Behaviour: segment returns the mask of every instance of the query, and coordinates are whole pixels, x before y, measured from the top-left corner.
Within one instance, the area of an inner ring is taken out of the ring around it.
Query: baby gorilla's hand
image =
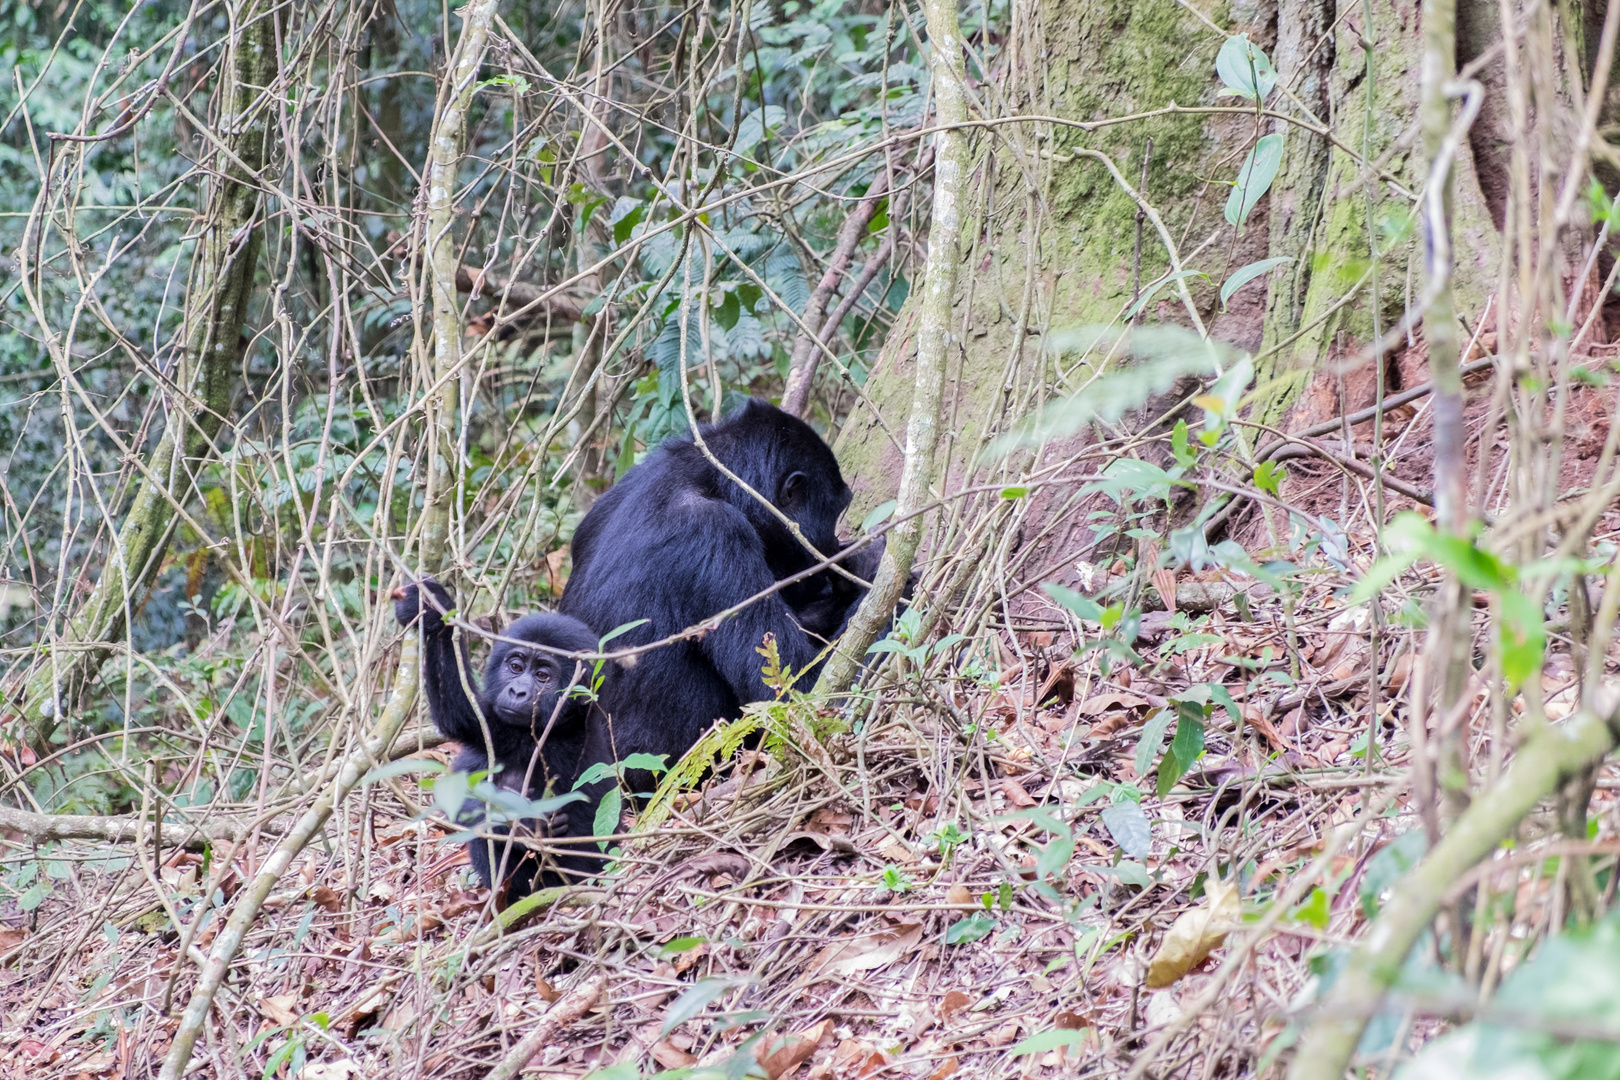
[[[411,626],[420,614],[425,632],[432,633],[444,629],[443,614],[456,607],[453,598],[443,586],[431,578],[424,578],[419,582],[405,584],[393,591],[392,596],[395,602],[395,616],[401,626]]]

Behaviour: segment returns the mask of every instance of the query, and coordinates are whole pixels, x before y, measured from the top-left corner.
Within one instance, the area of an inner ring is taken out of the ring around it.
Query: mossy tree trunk
[[[965,230],[955,315],[961,334],[951,365],[945,417],[953,442],[940,479],[958,488],[983,441],[1069,387],[1045,346],[1051,332],[1118,322],[1131,306],[1138,282],[1144,288],[1171,270],[1171,255],[1151,223],[1138,226],[1139,205],[1102,163],[1075,150],[1106,153],[1123,179],[1142,188],[1179,250],[1197,315],[1212,336],[1255,355],[1259,378],[1251,415],[1276,422],[1327,417],[1368,403],[1376,380],[1370,364],[1348,376],[1350,402],[1342,402],[1336,360],[1354,356],[1398,321],[1406,300],[1409,261],[1421,257],[1412,237],[1413,195],[1421,185],[1416,128],[1421,42],[1415,7],[1384,0],[1337,5],[1320,0],[1217,6],[1206,21],[1173,0],[1067,0],[1038,8],[1016,5],[996,111],[1055,116],[1068,124],[998,126],[995,140],[984,139],[974,178],[987,209]],[[893,495],[901,455],[887,432],[900,430],[910,396],[914,327],[904,312],[867,386],[884,423],[860,405],[840,433],[837,449],[847,472],[858,478],[853,518]],[[1459,311],[1477,311],[1495,282],[1496,234],[1466,146],[1456,168],[1456,283]],[[1271,116],[1259,116],[1244,99],[1220,95],[1215,59],[1228,35],[1246,34],[1278,64],[1278,88],[1265,102]],[[1274,132],[1284,135],[1284,162],[1270,191],[1239,228],[1226,223],[1223,210],[1233,180],[1256,138]],[[1146,304],[1135,322],[1196,325],[1172,283]],[[1222,309],[1219,287],[1239,267],[1275,256],[1293,261],[1238,291]],[[1383,179],[1367,179],[1369,160]]]
[[[270,87],[276,76],[278,59],[273,16],[267,4],[247,4],[241,10],[224,68],[213,160],[208,166],[209,188],[203,211],[204,225],[188,291],[184,325],[185,338],[164,433],[147,461],[136,464],[141,473],[127,514],[90,595],[57,634],[27,684],[23,698],[25,720],[38,744],[47,743],[67,710],[128,629],[128,621],[157,574],[202,462],[211,454],[230,408],[234,373],[240,366],[246,341],[243,328],[262,243],[259,176],[269,159]]]

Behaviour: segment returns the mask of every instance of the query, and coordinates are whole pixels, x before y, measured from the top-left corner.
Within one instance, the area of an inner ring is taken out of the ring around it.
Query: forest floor
[[[1343,600],[1373,551],[1368,515],[1345,514],[1348,560],[1316,547],[1302,555],[1289,597],[1221,570],[1154,582],[1200,609],[1144,612],[1136,663],[1111,663],[1107,649],[1076,653],[1072,620],[1037,593],[988,635],[995,645],[980,670],[905,686],[869,724],[831,739],[822,753],[746,751],[651,832],[626,841],[616,874],[502,935],[491,933],[491,898],[472,888],[465,855],[398,779],[361,788],[284,879],[250,932],[187,1074],[195,1077],[482,1078],[548,1015],[561,1023],[527,1063],[525,1075],[634,1077],[693,1066],[779,1078],[1123,1076],[1138,1062],[1160,1077],[1276,1076],[1327,957],[1363,932],[1384,888],[1417,856],[1423,834],[1405,775],[1404,693],[1422,634],[1400,624],[1403,605],[1421,602],[1424,573],[1407,574],[1383,595],[1388,624],[1375,636],[1366,610]],[[268,831],[220,862],[191,852],[168,858],[84,844],[81,858],[52,864],[53,888],[34,910],[0,909],[0,1076],[31,1079],[154,1076],[219,922],[183,942],[161,897],[235,893],[275,841]],[[1499,871],[1520,882],[1510,926],[1479,944],[1499,977],[1523,950],[1502,948],[1556,915],[1557,879],[1522,859]],[[1289,492],[1320,511],[1355,497],[1336,472],[1294,463]],[[1481,698],[1468,723],[1480,769],[1499,768],[1504,745]],[[1550,718],[1567,714],[1575,689],[1567,659],[1555,654],[1541,678]],[[1154,763],[1185,750],[1199,726],[1204,753],[1161,795]],[[1393,1059],[1435,1024],[1397,1014],[1385,1038]],[[1608,822],[1620,776],[1602,776],[1591,815]],[[1422,465],[1395,465],[1420,481]]]

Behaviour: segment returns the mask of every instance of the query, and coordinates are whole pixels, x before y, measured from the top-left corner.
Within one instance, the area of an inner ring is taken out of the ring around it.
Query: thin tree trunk
[[[960,240],[969,161],[968,133],[960,126],[968,120],[962,41],[953,0],[925,0],[924,6],[930,46],[931,79],[940,130],[935,136],[935,179],[927,261],[918,318],[917,352],[913,369],[914,389],[908,421],[895,515],[899,523],[892,529],[873,585],[818,679],[818,694],[841,694],[851,685],[867,650],[888,622],[909,577],[921,539],[924,518],[919,512],[929,498],[929,487],[933,480],[957,273],[960,260]]]
[[[233,376],[244,351],[243,327],[262,242],[258,177],[269,157],[268,108],[263,98],[277,71],[277,54],[273,24],[266,5],[245,7],[226,73],[216,143],[221,148],[210,168],[215,179],[207,206],[200,256],[185,310],[186,339],[175,384],[182,396],[168,412],[169,422],[136,487],[134,498],[94,590],[57,636],[24,691],[24,717],[38,745],[48,744],[59,720],[128,629],[128,619],[160,569],[181,508],[192,493],[198,462],[208,454],[229,410]],[[65,372],[69,358],[52,348],[59,369]],[[26,242],[20,252],[25,263],[32,251]],[[38,297],[29,295],[40,317]]]
[[[459,398],[462,334],[456,277],[459,268],[452,231],[456,185],[464,147],[466,120],[499,0],[473,0],[462,9],[463,29],[450,65],[451,75],[433,128],[425,179],[433,340],[431,375],[439,390],[429,404],[430,434],[434,441],[419,565],[425,574],[441,571],[448,547],[451,502],[457,478]],[[214,944],[162,1067],[159,1080],[178,1080],[182,1077],[213,1002],[244,939],[277,881],[376,762],[382,760],[413,709],[417,696],[420,656],[416,639],[410,637],[402,651],[392,695],[371,734],[319,777],[313,789],[325,789],[276,848],[240,897]]]

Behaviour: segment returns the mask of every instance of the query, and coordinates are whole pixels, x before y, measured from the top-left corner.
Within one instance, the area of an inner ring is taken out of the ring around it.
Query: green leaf
[[[1278,78],[1277,72],[1264,51],[1244,34],[1228,37],[1217,55],[1216,72],[1231,94],[1251,100],[1264,100],[1274,88]]]
[[[1232,295],[1243,286],[1251,281],[1263,276],[1271,270],[1293,261],[1290,256],[1280,256],[1265,259],[1245,265],[1233,273],[1221,287],[1219,299],[1223,310]]]
[[[697,1016],[710,1004],[722,995],[747,981],[734,978],[704,978],[680,996],[666,1013],[660,1036],[666,1035],[681,1024]]]
[[[727,291],[722,302],[719,306],[711,306],[711,311],[717,323],[724,329],[728,331],[734,328],[739,320],[741,312],[741,302],[735,291]]]
[[[897,501],[892,499],[880,504],[871,511],[861,523],[860,531],[864,533],[870,533],[890,517],[897,506]]]
[[[1170,789],[1201,757],[1205,748],[1205,729],[1202,706],[1194,702],[1178,701],[1175,706],[1178,720],[1176,733],[1159,769],[1156,788],[1161,799]]]
[[[1284,145],[1283,135],[1271,134],[1260,138],[1245,160],[1225,206],[1225,219],[1234,226],[1242,224],[1269,189],[1280,167]]]
[[[1104,615],[1104,609],[1094,601],[1073,589],[1051,583],[1045,583],[1041,587],[1052,599],[1084,620],[1100,622]]]
[[[1012,1048],[1011,1053],[1015,1056],[1019,1056],[1043,1053],[1060,1048],[1080,1046],[1088,1035],[1089,1029],[1056,1029],[1035,1034],[1023,1039]]]
[[[1529,597],[1515,590],[1507,590],[1500,595],[1499,640],[1502,672],[1510,693],[1539,674],[1543,661],[1547,637],[1541,608]]]
[[[630,238],[636,225],[640,223],[645,212],[645,204],[639,200],[621,199],[616,205],[611,219],[615,244],[622,244]]]
[[[1020,486],[1011,486],[1002,489],[1000,493],[1001,498],[1007,500],[1015,500],[1027,496],[1030,490],[1028,487]]]
[[[627,755],[621,763],[624,770],[643,770],[658,773],[668,772],[667,755],[658,755],[647,753],[639,752]]]
[[[1185,419],[1179,419],[1172,431],[1172,451],[1177,464],[1183,468],[1189,468],[1196,463],[1197,451],[1189,447],[1188,428]]]
[[[614,786],[604,793],[598,806],[593,821],[593,834],[600,837],[614,835],[618,830],[622,805],[622,795],[618,787]],[[598,840],[598,848],[605,850],[608,844],[607,840]]]
[[[989,934],[996,927],[996,921],[993,917],[983,914],[974,914],[952,924],[945,932],[945,944],[952,945],[969,943],[980,940]]]
[[[707,938],[702,936],[687,936],[676,938],[662,946],[659,952],[659,957],[663,959],[689,951],[699,946],[707,943]]]
[[[1112,325],[1058,331],[1049,336],[1049,348],[1060,354],[1113,353],[1128,351],[1135,363],[1122,362],[1083,382],[1082,390],[1048,405],[1037,419],[997,439],[985,452],[986,458],[999,458],[1021,447],[1038,445],[1078,431],[1095,422],[1112,423],[1156,396],[1173,389],[1185,375],[1215,376],[1237,355],[1231,347],[1175,326],[1136,327],[1124,330]]]
[[[742,282],[736,287],[735,292],[741,303],[743,310],[753,313],[763,294],[759,286],[751,282]]]
[[[1267,460],[1256,465],[1253,472],[1253,483],[1259,489],[1270,494],[1274,497],[1280,497],[1280,486],[1287,476],[1286,468],[1272,461]]]
[[[1358,582],[1347,598],[1347,606],[1354,606],[1366,603],[1385,588],[1416,561],[1419,554],[1415,551],[1388,555],[1379,558]]]
[[[1146,776],[1159,752],[1166,732],[1177,717],[1175,710],[1164,708],[1156,711],[1143,726],[1135,756],[1135,770],[1138,776]]]
[[[586,1075],[585,1080],[640,1080],[639,1068],[634,1061],[626,1061],[615,1064],[604,1069],[593,1071]]]
[[[639,619],[619,625],[599,639],[599,651],[605,651],[607,644],[618,637],[648,622],[648,619]]]
[[[1378,914],[1378,898],[1418,862],[1427,849],[1427,836],[1420,827],[1404,833],[1376,853],[1368,863],[1366,872],[1359,887],[1359,896],[1365,916],[1370,919]]]
[[[1184,270],[1163,276],[1150,284],[1130,307],[1121,318],[1121,322],[1130,323],[1164,287],[1173,283],[1197,277],[1208,279],[1208,275],[1199,270]]]
[[[1299,905],[1290,914],[1294,920],[1306,923],[1323,932],[1328,928],[1331,915],[1330,898],[1326,890],[1319,886],[1313,889],[1307,901]]]
[[[19,908],[24,911],[32,911],[41,905],[52,889],[47,880],[39,879],[26,890],[18,902]]]
[[[1146,858],[1151,849],[1151,826],[1139,803],[1133,802],[1124,802],[1110,806],[1101,812],[1100,817],[1111,836],[1125,853],[1137,859]]]

